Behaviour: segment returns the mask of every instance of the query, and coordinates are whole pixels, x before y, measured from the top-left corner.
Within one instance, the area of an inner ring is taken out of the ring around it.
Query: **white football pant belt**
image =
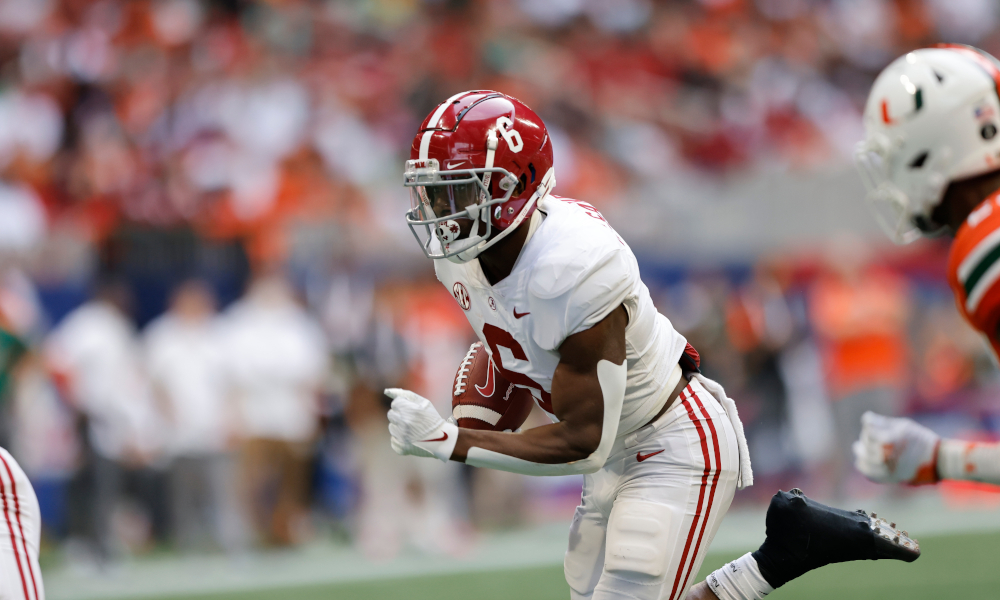
[[[616,437],[626,388],[627,374],[626,362],[618,365],[606,360],[600,360],[597,366],[597,374],[604,401],[604,410],[601,440],[597,449],[587,458],[567,463],[553,464],[538,463],[475,447],[469,448],[466,464],[478,467],[489,468],[527,475],[542,476],[551,476],[594,473],[603,467],[609,456]]]

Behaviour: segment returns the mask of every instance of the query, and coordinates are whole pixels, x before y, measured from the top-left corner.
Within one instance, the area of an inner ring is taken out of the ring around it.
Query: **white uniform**
[[[646,425],[663,406],[674,388],[668,383],[687,342],[656,309],[641,279],[634,254],[594,207],[582,202],[549,195],[538,208],[546,216],[526,243],[510,275],[493,286],[487,281],[477,260],[459,265],[446,260],[434,261],[438,278],[452,293],[502,373],[514,384],[531,389],[540,407],[555,420],[551,403],[551,383],[559,358],[558,348],[567,337],[592,327],[623,303],[630,317],[626,332],[627,383],[617,437],[609,459],[601,470],[585,477],[583,497],[574,519],[564,570],[574,598],[682,598],[698,569],[718,525],[729,506],[738,483],[740,456],[736,434],[721,402],[696,381],[687,387],[682,401],[652,424]]]
[[[13,458],[5,449],[0,448],[0,524],[0,600],[44,600],[45,595],[38,560],[41,527],[40,510],[34,491],[27,477]]]

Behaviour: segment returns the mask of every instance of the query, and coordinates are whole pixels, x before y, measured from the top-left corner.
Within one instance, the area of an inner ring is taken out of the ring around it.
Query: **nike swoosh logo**
[[[447,432],[443,432],[442,436],[439,438],[423,440],[420,441],[422,442],[442,442],[447,440],[448,436]]]
[[[457,166],[462,164],[467,161],[462,160],[464,161],[451,162],[450,164],[446,164],[446,169],[453,169]]]
[[[640,452],[637,452],[637,458],[638,462],[642,462],[651,457],[659,454],[665,451],[665,449],[661,449],[661,450],[644,455]]]
[[[515,307],[513,310],[514,318],[519,319],[530,314],[530,312],[518,313]]]
[[[487,376],[487,379],[484,386],[475,385],[477,391],[483,396],[487,398],[492,397],[495,391],[495,379],[493,374],[494,366],[490,360]]]

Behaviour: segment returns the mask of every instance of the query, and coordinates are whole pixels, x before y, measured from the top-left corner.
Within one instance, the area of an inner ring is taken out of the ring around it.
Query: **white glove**
[[[458,427],[442,418],[429,400],[411,391],[397,388],[385,389],[385,394],[393,399],[388,415],[392,449],[400,455],[410,455],[426,457],[435,457],[443,461],[448,461],[453,453],[458,437]]]
[[[937,457],[940,437],[932,431],[909,419],[887,417],[868,411],[862,417],[862,430],[860,439],[853,444],[856,468],[871,480],[882,483],[899,483],[922,484],[933,483],[939,480],[937,473]]]

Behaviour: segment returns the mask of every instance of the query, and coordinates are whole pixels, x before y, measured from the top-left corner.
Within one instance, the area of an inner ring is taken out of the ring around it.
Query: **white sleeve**
[[[603,467],[608,458],[617,433],[626,385],[627,373],[626,363],[616,365],[606,360],[600,360],[597,366],[597,373],[604,401],[604,411],[601,440],[597,449],[585,459],[567,463],[553,464],[537,463],[476,447],[471,447],[467,454],[466,463],[472,466],[497,469],[526,475],[545,476],[594,473]]]
[[[531,334],[534,342],[543,349],[556,350],[568,336],[590,328],[603,319],[622,303],[632,293],[639,278],[637,263],[628,248],[623,246],[603,252],[586,262],[578,257],[574,260],[560,261],[548,261],[535,269],[529,289],[529,306],[533,316]]]
[[[938,452],[938,474],[942,479],[955,480],[969,480],[996,484],[1000,484],[1000,443],[972,442],[948,439],[942,439]]]

